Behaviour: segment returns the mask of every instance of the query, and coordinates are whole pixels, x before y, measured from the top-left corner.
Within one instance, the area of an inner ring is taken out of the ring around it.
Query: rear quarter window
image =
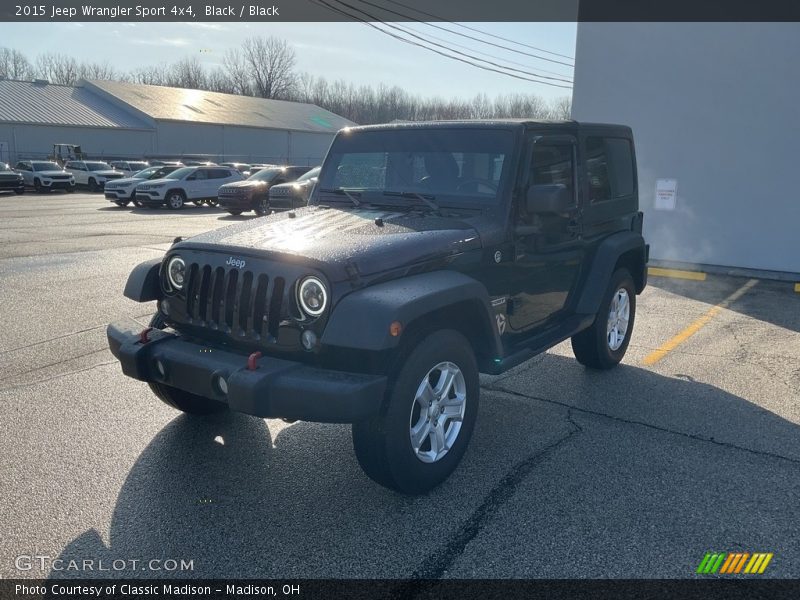
[[[634,193],[634,179],[633,154],[630,140],[624,138],[592,136],[586,138],[586,165],[589,187],[590,202],[601,202],[629,196]]]

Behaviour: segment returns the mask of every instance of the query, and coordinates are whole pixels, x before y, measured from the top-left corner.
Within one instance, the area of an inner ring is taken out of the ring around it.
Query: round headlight
[[[324,285],[317,277],[305,277],[298,286],[297,297],[300,308],[307,314],[311,316],[318,316],[324,312],[327,304],[327,293]]]
[[[175,289],[179,290],[183,288],[185,280],[186,268],[184,260],[179,256],[175,256],[169,260],[167,268],[167,275],[170,283]]]

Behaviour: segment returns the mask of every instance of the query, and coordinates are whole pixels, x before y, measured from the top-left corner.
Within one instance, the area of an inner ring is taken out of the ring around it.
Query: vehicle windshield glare
[[[109,164],[102,162],[86,162],[85,164],[89,171],[90,171],[114,170]]]
[[[5,163],[0,163],[0,171],[10,171],[11,169],[9,165]]]
[[[344,189],[351,191],[401,198],[400,202],[414,202],[417,194],[437,198],[437,203],[490,205],[496,202],[499,189],[507,174],[514,145],[513,131],[499,129],[443,128],[421,128],[371,131],[357,131],[337,136],[333,144],[320,174],[319,191]]]
[[[321,168],[317,167],[312,169],[304,174],[296,180],[297,183],[307,181],[316,177],[319,175]]]
[[[150,167],[143,169],[136,172],[131,175],[132,178],[144,179],[149,177],[153,174],[159,171],[162,167]]]
[[[34,171],[62,171],[62,167],[56,163],[52,162],[41,161],[31,162]]]
[[[142,170],[148,167],[147,163],[145,162],[129,162],[128,165],[131,171],[132,170]]]
[[[249,177],[248,180],[255,181],[270,181],[285,171],[283,168],[272,168],[270,169],[262,169],[257,172]]]
[[[197,170],[195,167],[182,167],[184,168],[179,168],[172,172],[164,176],[163,178],[179,180],[177,179],[183,179],[184,177],[189,175]]]

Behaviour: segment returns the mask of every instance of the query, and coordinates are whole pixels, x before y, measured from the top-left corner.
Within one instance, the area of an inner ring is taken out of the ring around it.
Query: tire
[[[601,302],[594,325],[574,336],[571,340],[573,351],[578,362],[589,368],[606,370],[614,367],[621,361],[625,354],[629,344],[634,325],[636,308],[636,290],[631,274],[626,268],[620,268],[614,272]],[[625,311],[627,314],[627,321],[624,325],[624,333],[620,332]],[[619,309],[612,312],[612,304],[616,304]],[[612,319],[616,325],[610,330]],[[627,301],[627,311],[623,307]]]
[[[352,437],[356,458],[366,475],[381,485],[405,494],[423,494],[442,483],[457,467],[468,445],[477,417],[480,391],[476,361],[468,341],[464,336],[454,330],[441,330],[428,335],[412,348],[394,376],[391,376],[384,409],[380,415],[371,419],[353,424]],[[460,411],[461,420],[443,419],[442,435],[449,445],[434,447],[435,427],[432,431],[429,424],[443,418],[434,402],[445,397],[452,403],[463,397],[461,404],[450,404],[450,411]],[[455,374],[445,396],[437,396],[437,390],[443,383],[445,370]],[[416,430],[432,432],[422,435],[417,450],[412,444],[411,434]],[[420,395],[425,385],[433,394],[434,404],[428,405]],[[434,456],[438,449],[443,450],[438,457]]]
[[[253,210],[259,216],[265,216],[269,214],[269,201],[268,197],[262,197],[258,202]]]
[[[34,189],[36,193],[43,193],[43,187],[40,181],[37,177],[35,180],[34,178]]]
[[[218,206],[218,200],[216,199],[209,199],[204,202],[210,207],[214,207]]]
[[[226,411],[228,406],[223,403],[160,383],[148,382],[149,387],[160,400],[169,406],[186,414],[200,416],[218,413]],[[156,313],[150,321],[150,326],[159,329],[164,329],[166,326],[160,313]]]
[[[74,186],[69,186],[65,189],[66,193],[68,193],[70,194],[75,192],[75,186],[73,185]]]
[[[124,207],[128,206],[129,202],[128,200],[119,200],[115,201],[115,204],[120,207]]]
[[[143,206],[143,204],[137,200],[133,199],[132,202],[135,208],[142,208]]]
[[[243,211],[241,210],[227,210],[228,213],[234,216],[238,216],[242,214]]]
[[[177,210],[182,209],[186,200],[186,196],[183,192],[179,190],[169,192],[165,200],[167,207],[172,210]]]
[[[19,189],[15,189],[14,192],[17,195],[22,195],[25,193],[25,189],[23,188]]]
[[[99,191],[99,187],[95,179],[94,178],[90,178],[88,182],[88,187],[90,192],[95,192]]]

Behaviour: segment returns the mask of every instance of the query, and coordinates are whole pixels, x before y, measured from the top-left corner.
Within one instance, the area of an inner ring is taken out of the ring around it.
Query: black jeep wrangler
[[[643,239],[632,134],[628,127],[571,122],[471,121],[368,126],[341,130],[333,140],[308,207],[246,222],[175,242],[163,258],[138,265],[129,277],[124,295],[139,302],[157,301],[158,310],[147,330],[109,325],[108,340],[126,375],[146,382],[161,400],[185,413],[200,414],[228,409],[266,418],[351,423],[355,454],[368,477],[385,486],[410,494],[426,492],[447,478],[463,457],[475,424],[479,400],[479,373],[499,374],[570,337],[577,360],[590,368],[609,369],[626,353],[634,324],[636,297],[646,287],[648,248]]]

